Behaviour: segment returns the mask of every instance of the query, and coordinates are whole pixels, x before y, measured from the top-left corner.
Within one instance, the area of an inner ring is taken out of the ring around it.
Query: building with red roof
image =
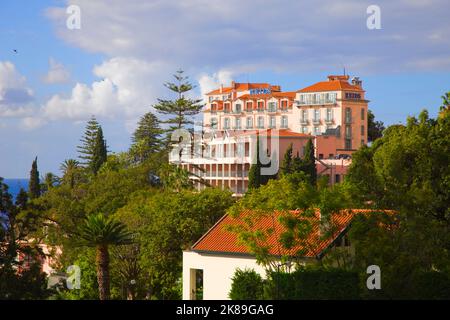
[[[225,215],[188,250],[183,253],[183,299],[188,300],[195,299],[196,284],[203,282],[203,299],[228,299],[228,294],[231,288],[231,279],[237,269],[253,269],[263,277],[266,277],[266,269],[259,264],[249,248],[239,241],[238,234],[231,230],[229,226],[243,226],[246,231],[261,231],[265,233],[258,245],[265,248],[275,263],[281,266],[281,257],[287,258],[294,264],[313,264],[324,258],[329,252],[341,250],[351,255],[354,249],[351,245],[346,234],[356,214],[376,214],[378,211],[363,209],[348,209],[333,214],[328,218],[321,217],[320,211],[316,210],[308,215],[298,210],[286,212],[274,212],[267,214],[260,214],[250,211],[243,212],[237,217]],[[308,222],[309,232],[291,248],[287,249],[281,245],[280,240],[286,229],[285,225],[281,222],[283,217],[293,217]],[[247,225],[244,221],[250,217],[253,223]],[[383,211],[393,215],[394,211]]]

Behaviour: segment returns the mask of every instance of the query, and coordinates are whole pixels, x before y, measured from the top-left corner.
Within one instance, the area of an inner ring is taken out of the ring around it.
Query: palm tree
[[[67,159],[61,164],[60,169],[63,173],[63,177],[62,179],[64,182],[69,184],[71,188],[73,188],[80,172],[81,167],[79,161],[78,161],[74,159]]]
[[[109,257],[109,246],[131,244],[132,242],[132,234],[126,230],[126,227],[123,223],[116,221],[110,217],[108,218],[101,214],[95,214],[87,217],[80,229],[80,234],[81,244],[86,246],[95,247],[96,252],[97,279],[98,283],[100,300],[108,300],[110,296]]]

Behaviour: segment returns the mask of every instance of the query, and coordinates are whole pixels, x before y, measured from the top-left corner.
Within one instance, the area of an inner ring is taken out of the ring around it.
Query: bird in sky
[[[17,49],[14,49],[13,51],[16,55],[18,53]]]

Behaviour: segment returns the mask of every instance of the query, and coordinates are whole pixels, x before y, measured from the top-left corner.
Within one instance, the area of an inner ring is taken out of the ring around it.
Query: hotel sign
[[[271,89],[269,88],[259,88],[255,89],[250,89],[250,94],[253,95],[269,94],[271,93]]]

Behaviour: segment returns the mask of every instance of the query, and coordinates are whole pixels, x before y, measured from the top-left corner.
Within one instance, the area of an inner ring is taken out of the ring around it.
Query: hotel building
[[[247,189],[248,173],[253,156],[251,151],[256,149],[255,140],[250,138],[257,133],[266,136],[279,138],[275,151],[269,142],[266,147],[268,153],[278,154],[281,160],[288,146],[293,143],[293,154],[303,156],[304,147],[309,138],[314,140],[318,174],[329,174],[331,183],[340,182],[351,161],[347,159],[335,159],[339,155],[350,155],[367,142],[367,121],[368,101],[359,78],[355,77],[350,80],[349,75],[330,75],[326,81],[322,81],[296,91],[283,92],[280,86],[267,83],[237,83],[232,81],[229,87],[223,86],[206,94],[207,102],[203,112],[203,133],[194,135],[193,140],[198,149],[181,153],[171,153],[170,162],[179,164],[196,175],[212,185],[230,188],[237,195],[244,193]],[[197,183],[197,188],[202,188],[202,184]]]

